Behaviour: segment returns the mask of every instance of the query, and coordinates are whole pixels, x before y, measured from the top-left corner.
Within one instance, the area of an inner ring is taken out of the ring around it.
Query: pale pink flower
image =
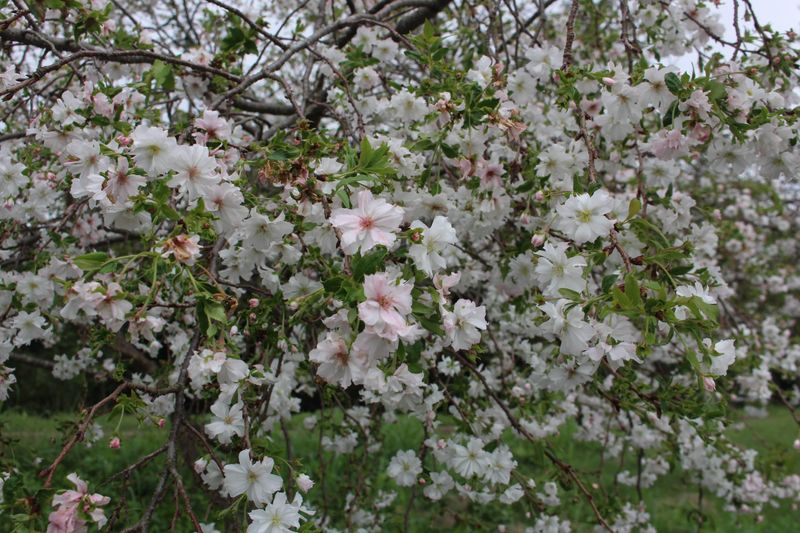
[[[169,239],[163,246],[163,250],[162,257],[167,257],[174,254],[175,259],[182,263],[189,265],[193,265],[196,259],[200,255],[199,236],[196,235],[190,236],[182,234]]]
[[[486,311],[484,306],[476,306],[471,300],[459,299],[455,304],[452,313],[446,311],[443,315],[443,325],[448,337],[448,341],[454,350],[464,350],[468,349],[473,345],[480,342],[481,335],[479,330],[484,330],[488,327],[485,318]]]
[[[130,172],[128,159],[123,157],[118,158],[116,167],[108,171],[108,179],[105,184],[103,191],[110,201],[117,203],[124,203],[132,196],[138,194],[138,189],[146,183],[146,177],[139,175]]]
[[[401,207],[390,204],[381,198],[375,199],[369,190],[362,190],[357,195],[357,206],[351,210],[342,208],[334,210],[329,220],[334,227],[341,231],[341,244],[343,251],[347,254],[353,254],[359,249],[363,253],[378,245],[390,246],[396,239],[394,232],[398,230],[403,218],[404,211]]]
[[[397,283],[390,280],[386,273],[381,273],[366,276],[364,282],[364,292],[367,300],[358,305],[359,317],[371,330],[381,337],[392,340],[396,340],[398,336],[409,328],[404,317],[410,313],[412,302],[411,293],[413,285],[405,281]]]
[[[53,497],[53,506],[57,508],[54,512],[49,515],[49,521],[47,533],[80,533],[86,531],[86,521],[79,515],[81,511],[89,516],[101,529],[107,521],[103,510],[98,508],[110,503],[110,498],[97,494],[89,494],[87,484],[74,473],[66,476],[75,486],[77,490],[67,490]]]
[[[674,129],[670,130],[662,130],[653,138],[647,147],[658,158],[662,160],[668,160],[687,155],[689,146],[688,139],[683,135],[679,129]]]
[[[313,486],[314,482],[307,474],[302,474],[297,477],[298,486],[304,493],[309,491]]]
[[[337,332],[330,332],[325,339],[321,340],[315,348],[309,352],[309,360],[318,364],[317,375],[327,382],[333,384],[338,383],[341,387],[346,388],[352,383],[354,374],[359,374],[361,370],[360,359],[350,356],[350,351],[344,339]]]

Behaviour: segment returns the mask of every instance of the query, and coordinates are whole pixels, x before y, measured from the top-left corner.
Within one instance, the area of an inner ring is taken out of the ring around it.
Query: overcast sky
[[[786,31],[793,28],[797,31],[800,26],[800,0],[752,0],[752,4],[759,21],[763,25],[769,23],[775,29],[781,31]],[[733,17],[733,0],[722,0],[721,4],[719,9],[727,31],[726,38],[733,38],[735,34],[732,23]],[[738,16],[742,17],[742,8]],[[744,3],[740,1],[740,8]]]
[[[755,12],[761,25],[769,24],[777,31],[787,31],[792,28],[800,34],[800,0],[751,0]],[[719,8],[709,5],[711,10],[717,9],[720,15],[720,22],[725,26],[725,40],[735,41],[735,30],[733,24],[733,0],[721,0]],[[691,71],[693,62],[698,58],[694,52],[682,57],[672,57],[666,61],[676,65],[682,70]],[[739,18],[743,25],[743,2],[740,0]],[[710,40],[709,44],[716,48],[723,48],[718,44]],[[752,24],[748,22],[748,26],[752,28]]]

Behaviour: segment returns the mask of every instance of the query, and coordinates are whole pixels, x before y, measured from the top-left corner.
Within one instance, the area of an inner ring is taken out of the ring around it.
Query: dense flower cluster
[[[187,13],[144,31],[120,4],[96,0],[51,2],[38,14],[3,7],[0,89],[5,128],[0,138],[0,403],[14,395],[17,365],[38,364],[60,380],[87,378],[108,387],[63,451],[91,432],[96,409],[114,408],[161,427],[169,420],[161,482],[135,523],[107,526],[146,528],[171,486],[189,528],[216,532],[215,523],[199,523],[185,490],[205,491],[217,509],[216,524],[235,523],[250,533],[294,532],[307,522],[328,531],[390,531],[398,494],[410,512],[417,494],[433,505],[455,497],[476,505],[524,508],[529,532],[585,530],[653,531],[641,494],[676,467],[734,513],[760,513],[764,506],[800,502],[800,476],[761,465],[754,452],[730,443],[721,413],[729,403],[760,411],[776,396],[792,411],[800,401],[797,377],[800,347],[795,330],[800,311],[798,252],[797,54],[793,38],[759,24],[748,1],[736,2],[736,43],[724,40],[725,25],[714,6],[689,0],[555,3],[376,2],[332,3],[334,15],[295,11],[293,2],[248,3],[188,1]],[[90,520],[102,527],[109,498],[95,494],[73,473],[76,488],[53,497],[48,531],[83,531]],[[603,461],[620,464],[609,487],[565,462],[548,442],[559,433],[603,446]],[[386,433],[407,420],[421,431],[412,449],[390,445]],[[351,466],[351,485],[324,489],[325,469],[339,459]],[[170,3],[130,2],[145,22],[165,21]],[[195,441],[194,478],[182,478],[181,442]],[[540,455],[548,466],[533,472],[518,458],[520,448]],[[0,465],[0,514],[4,482],[32,465]],[[313,432],[314,452],[292,450],[292,437]],[[691,75],[676,67],[695,49],[701,55]],[[58,457],[36,481],[49,487],[63,457]],[[639,499],[600,496],[621,486],[635,489]],[[577,491],[583,514],[575,514],[564,488]]]

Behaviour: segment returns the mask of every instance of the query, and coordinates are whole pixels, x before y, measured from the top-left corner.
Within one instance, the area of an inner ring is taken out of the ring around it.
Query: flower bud
[[[543,245],[545,241],[545,239],[544,235],[537,233],[538,234],[534,234],[531,238],[531,245],[537,248]]]
[[[252,298],[248,300],[248,304],[250,308],[254,308],[258,307],[259,303],[259,299],[257,298]]]
[[[115,437],[110,440],[109,444],[109,448],[113,449],[117,449],[121,447],[121,442],[119,438]]]
[[[542,190],[538,190],[534,195],[534,200],[538,202],[540,202],[544,200],[545,196],[543,191]]]
[[[165,426],[166,422],[164,418],[160,418],[157,423],[157,424],[159,428],[163,428]]]
[[[703,378],[703,381],[704,387],[707,391],[711,392],[714,392],[716,388],[715,382],[713,378],[707,376]]]
[[[296,481],[298,486],[302,492],[306,493],[313,487],[314,483],[312,479],[306,474],[302,474],[297,477]]]

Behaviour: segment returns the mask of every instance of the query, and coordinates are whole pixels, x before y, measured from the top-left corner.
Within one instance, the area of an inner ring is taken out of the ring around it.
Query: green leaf
[[[628,210],[627,219],[630,219],[636,216],[640,211],[642,206],[641,201],[637,198],[633,198],[629,204]]]
[[[351,265],[354,279],[359,282],[363,280],[365,275],[373,274],[378,271],[379,267],[383,265],[384,259],[388,252],[385,247],[380,246],[370,252],[365,257],[358,254],[352,257]]]
[[[566,288],[562,288],[558,290],[562,296],[570,300],[575,301],[581,301],[581,294],[576,291]]]
[[[424,317],[414,315],[422,327],[431,332],[441,336],[446,335],[443,329],[439,323]]]
[[[611,292],[613,298],[616,304],[623,310],[631,308],[631,303],[625,294],[619,288],[615,286]]]
[[[662,127],[666,127],[672,124],[677,116],[679,112],[679,101],[677,100],[671,104],[667,110],[662,118]]]
[[[206,335],[210,337],[215,335],[219,331],[218,327],[214,324],[215,322],[226,323],[227,319],[224,306],[220,303],[207,297],[199,301],[200,312],[198,314],[200,328],[205,331]]]
[[[631,305],[637,308],[641,307],[642,303],[639,284],[634,274],[630,273],[625,278],[624,285],[625,283],[625,294]]]
[[[173,71],[172,66],[160,60],[155,60],[149,72],[150,76],[155,80],[158,86],[168,91],[175,89],[175,77]]]
[[[333,294],[337,293],[342,286],[343,282],[343,278],[340,276],[336,276],[325,279],[322,283],[323,287],[326,292]]]
[[[672,94],[678,95],[682,88],[682,84],[680,78],[675,73],[671,72],[666,74],[664,80],[667,87]]]
[[[351,208],[351,202],[348,194],[346,188],[338,188],[335,192],[336,196],[341,200],[343,207],[347,208]]]
[[[207,301],[204,306],[204,310],[207,317],[211,320],[215,320],[221,322],[226,322],[227,318],[223,304],[213,301]]]
[[[109,259],[109,256],[103,252],[92,252],[74,258],[73,261],[76,266],[85,271],[91,271],[100,269]]]
[[[617,274],[612,274],[604,277],[601,284],[602,290],[606,294],[614,284],[618,278]]]
[[[709,91],[709,98],[712,100],[720,100],[727,97],[727,90],[725,85],[715,80],[710,80],[707,84]]]
[[[412,312],[415,316],[419,316],[428,317],[434,313],[435,309],[427,306],[423,304],[418,301],[414,301],[412,304]]]

